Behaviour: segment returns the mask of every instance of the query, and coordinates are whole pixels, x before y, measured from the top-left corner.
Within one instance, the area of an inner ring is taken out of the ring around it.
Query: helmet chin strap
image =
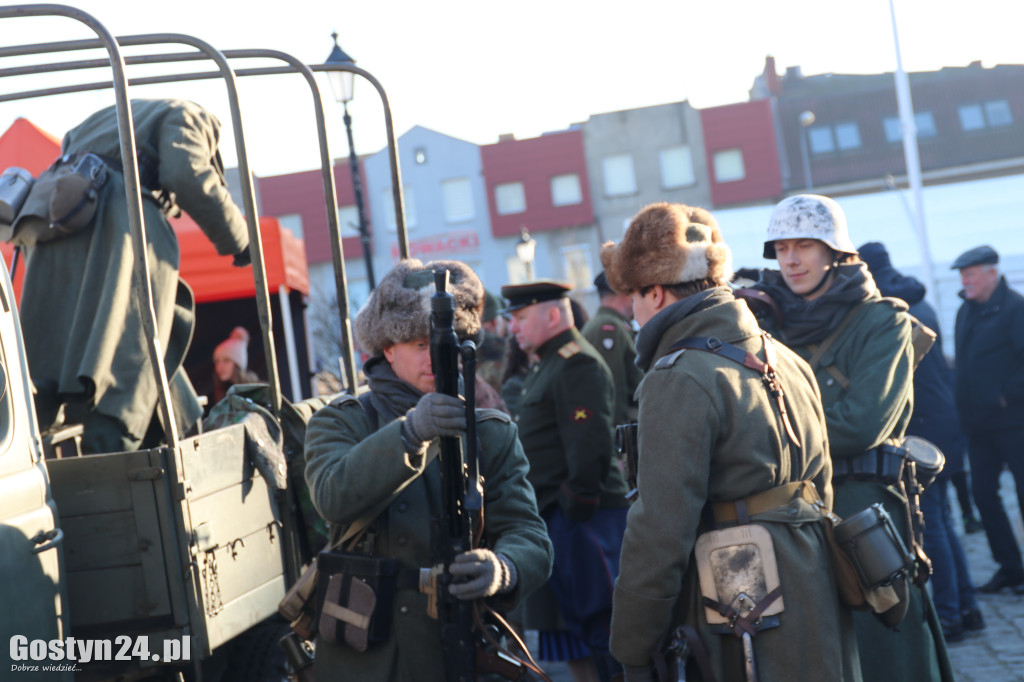
[[[825,273],[817,285],[811,290],[802,295],[803,299],[815,294],[829,282],[830,276],[834,275],[839,265],[838,258],[839,256],[837,252],[833,251],[833,258],[831,263],[828,268],[826,268]]]

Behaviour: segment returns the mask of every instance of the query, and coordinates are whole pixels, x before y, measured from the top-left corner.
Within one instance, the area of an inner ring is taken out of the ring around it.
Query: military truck
[[[182,438],[169,426],[162,446],[146,450],[80,456],[76,426],[41,435],[11,280],[6,271],[0,276],[0,642],[9,648],[0,679],[31,671],[39,679],[246,679],[283,679],[286,673],[276,642],[288,627],[276,614],[278,603],[317,547],[311,547],[300,508],[302,424],[318,403],[290,406],[281,397],[258,221],[234,82],[236,75],[301,74],[310,85],[319,138],[329,228],[332,237],[348,391],[354,391],[355,370],[331,158],[327,150],[322,103],[312,71],[348,71],[369,79],[384,102],[401,256],[408,257],[396,147],[386,97],[376,78],[353,65],[307,66],[283,53],[266,50],[219,51],[195,38],[174,34],[114,38],[95,18],[72,7],[57,5],[0,6],[0,26],[33,16],[64,16],[94,29],[99,40],[0,47],[0,58],[103,47],[110,59],[60,62],[0,70],[0,76],[67,71],[110,65],[111,81],[0,95],[0,102],[90,89],[113,88],[118,116],[126,198],[135,254],[135,284],[148,282],[145,239],[125,64],[213,59],[220,71],[145,78],[147,84],[219,77],[228,86],[269,381],[253,409],[269,418],[269,433],[284,449],[292,468],[283,487],[275,484],[252,456],[252,436],[241,422]],[[121,47],[179,42],[197,49],[197,53],[122,58]],[[162,361],[152,361],[161,390],[158,408],[165,424],[175,424]],[[275,58],[287,66],[234,72],[228,59]],[[154,318],[144,316],[152,359],[159,359]],[[135,286],[142,310],[152,310],[149,288]]]

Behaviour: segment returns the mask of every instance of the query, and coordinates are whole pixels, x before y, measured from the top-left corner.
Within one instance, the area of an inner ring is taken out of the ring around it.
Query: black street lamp
[[[358,227],[370,291],[375,288],[375,278],[373,268],[369,234],[362,193],[362,184],[358,160],[355,152],[350,115],[346,104],[353,99],[354,81],[354,74],[346,71],[328,71],[328,80],[337,101],[342,103],[344,110],[343,119],[346,129],[349,151],[350,169],[358,218]],[[331,34],[334,41],[333,49],[324,63],[328,64],[356,64],[354,60],[341,49],[337,41],[339,35],[335,32]]]

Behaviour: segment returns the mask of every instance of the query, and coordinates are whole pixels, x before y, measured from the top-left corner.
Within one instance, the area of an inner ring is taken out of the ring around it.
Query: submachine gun
[[[549,679],[532,660],[528,663],[505,651],[497,640],[497,628],[484,622],[480,612],[481,607],[516,640],[521,650],[529,657],[527,648],[503,618],[480,600],[462,600],[450,595],[449,588],[452,583],[450,567],[457,555],[480,545],[484,527],[483,485],[479,470],[475,391],[476,345],[470,340],[459,343],[454,327],[455,300],[448,290],[449,270],[434,271],[435,292],[431,295],[430,336],[430,353],[436,392],[459,397],[459,357],[463,363],[462,379],[466,405],[466,452],[459,437],[440,437],[440,460],[442,502],[439,527],[435,537],[444,570],[437,578],[437,608],[447,680],[454,682],[475,682],[478,671],[498,674],[510,680]]]
[[[468,455],[464,460],[461,438],[444,436],[440,440],[440,454],[442,502],[439,539],[444,572],[438,578],[438,609],[447,679],[453,682],[470,682],[476,680],[476,638],[474,634],[474,602],[455,598],[449,591],[452,580],[450,566],[457,555],[474,547],[474,530],[478,539],[482,532],[483,496],[476,451],[475,384],[467,377],[466,384],[467,433]],[[430,352],[436,392],[457,397],[459,393],[459,354],[471,359],[464,364],[475,372],[475,345],[471,340],[460,346],[454,327],[455,298],[447,291],[449,270],[434,271],[435,292],[431,297],[431,318]]]

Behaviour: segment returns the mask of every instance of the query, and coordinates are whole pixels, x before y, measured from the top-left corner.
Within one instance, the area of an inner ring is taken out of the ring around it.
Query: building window
[[[551,194],[553,206],[561,206],[574,205],[582,203],[582,196],[580,180],[578,175],[576,173],[553,176],[550,181]]]
[[[340,206],[338,212],[339,231],[343,236],[359,233],[359,226],[358,211],[356,205]]]
[[[290,231],[297,239],[303,239],[303,235],[304,235],[301,215],[297,213],[293,213],[283,215],[276,217],[281,227]]]
[[[471,183],[466,177],[442,181],[442,194],[446,221],[450,223],[470,220],[474,218],[474,210]]]
[[[742,180],[745,178],[745,167],[741,149],[728,149],[720,151],[714,153],[713,162],[716,183],[717,182],[721,183]]]
[[[917,130],[917,138],[923,138],[934,137],[937,133],[935,126],[933,114],[929,111],[915,113],[915,123]],[[902,140],[902,127],[899,117],[887,117],[883,121],[886,138],[888,142],[898,142]]]
[[[523,182],[511,182],[496,185],[494,190],[496,209],[497,214],[502,215],[521,213],[526,210],[526,203]]]
[[[409,185],[403,185],[403,198],[406,230],[416,228],[417,222],[417,217],[415,200],[415,196]],[[382,193],[382,197],[384,208],[386,225],[390,231],[397,231],[397,226],[395,216],[394,200],[391,187],[386,187]]]
[[[981,129],[985,127],[985,122],[983,113],[980,105],[976,104],[971,104],[958,107],[958,112],[962,129],[966,131]]]
[[[659,156],[662,178],[662,189],[669,189],[687,186],[695,184],[695,177],[690,147],[684,145],[664,149],[659,152]]]
[[[807,131],[809,144],[812,153],[819,154],[833,152],[835,148],[831,127],[827,126],[808,127]]]
[[[573,284],[573,289],[586,289],[593,286],[592,282],[594,276],[591,264],[591,251],[589,246],[583,245],[574,245],[562,247],[563,270],[565,275],[565,279]]]
[[[1003,127],[1012,125],[1013,121],[1012,113],[1007,100],[994,100],[979,104],[969,104],[960,106],[958,110],[962,131],[970,131],[983,129],[987,127]]]
[[[852,122],[836,124],[834,129],[837,145],[840,150],[855,149],[861,146],[859,131],[857,124]]]
[[[609,197],[631,195],[637,193],[637,187],[632,156],[628,154],[622,154],[605,157],[602,161],[604,177],[605,194]]]
[[[990,127],[999,127],[1012,125],[1013,121],[1012,114],[1008,103],[1005,99],[986,102],[984,106],[986,121]]]
[[[817,154],[829,153],[838,150],[856,149],[861,147],[861,142],[858,125],[854,122],[845,122],[830,126],[815,126],[807,129],[809,145],[812,153]]]

